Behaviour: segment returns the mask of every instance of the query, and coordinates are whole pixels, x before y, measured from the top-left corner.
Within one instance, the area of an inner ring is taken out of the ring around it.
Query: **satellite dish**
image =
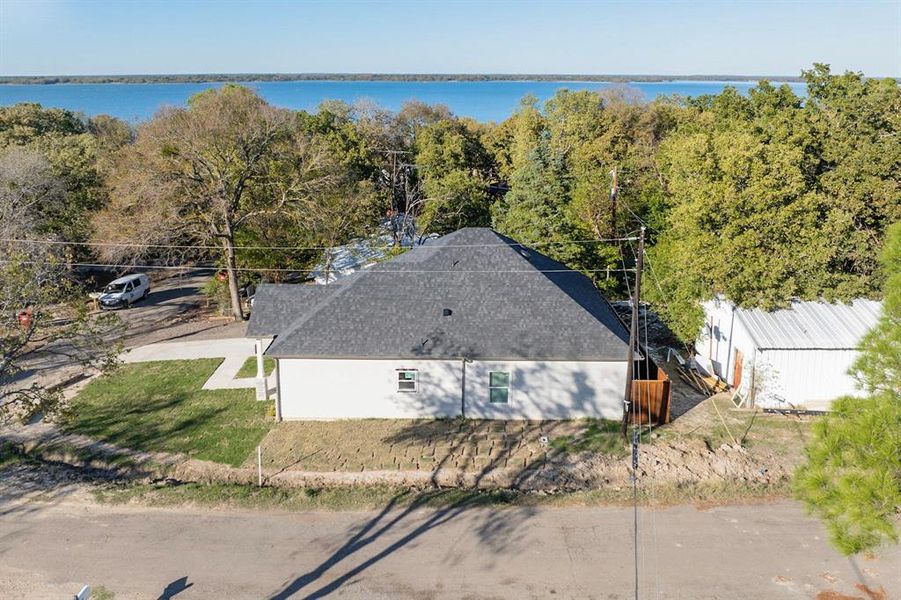
[[[78,593],[74,598],[74,600],[89,600],[91,593],[91,588],[86,584]]]

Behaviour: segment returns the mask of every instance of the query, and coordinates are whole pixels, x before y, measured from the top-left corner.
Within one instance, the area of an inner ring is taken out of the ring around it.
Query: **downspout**
[[[756,403],[755,394],[756,396],[755,379],[757,370],[756,361],[757,348],[755,343],[752,353],[751,362],[750,387],[748,395],[748,407],[751,408],[755,407]]]
[[[464,418],[466,417],[466,393],[466,366],[467,360],[464,356],[462,359],[461,357],[462,367],[462,375],[461,379],[462,383],[461,388],[461,417]]]
[[[729,385],[730,377],[729,371],[731,366],[733,372],[730,380],[734,381],[734,362],[732,356],[734,333],[735,314],[736,308],[735,304],[732,304],[732,307],[730,323],[729,338],[727,351],[725,375],[724,380]]]

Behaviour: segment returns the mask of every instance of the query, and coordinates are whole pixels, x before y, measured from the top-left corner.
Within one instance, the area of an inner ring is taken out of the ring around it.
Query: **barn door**
[[[733,386],[736,390],[741,386],[742,376],[743,355],[740,350],[736,350],[735,355],[735,359],[733,375]]]

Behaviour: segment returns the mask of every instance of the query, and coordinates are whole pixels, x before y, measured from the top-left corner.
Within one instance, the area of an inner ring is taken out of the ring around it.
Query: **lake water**
[[[334,99],[350,102],[360,99],[369,99],[391,110],[397,110],[405,101],[413,99],[429,103],[446,104],[455,114],[485,121],[499,121],[513,113],[523,95],[531,94],[544,101],[563,88],[574,90],[596,90],[623,85],[603,82],[504,81],[450,81],[430,82],[362,81],[295,81],[291,82],[253,82],[245,84],[255,89],[273,105],[293,109],[314,110],[323,100]],[[162,105],[183,105],[190,96],[198,92],[222,85],[218,83],[171,83],[167,84],[63,84],[41,85],[0,85],[0,105],[9,105],[21,102],[37,102],[46,107],[59,107],[91,115],[108,114],[134,122],[150,118]],[[756,84],[750,82],[676,81],[672,82],[637,82],[628,84],[649,100],[661,95],[695,96],[720,92],[728,84],[745,93]],[[796,94],[803,95],[807,89],[803,83],[789,83]]]

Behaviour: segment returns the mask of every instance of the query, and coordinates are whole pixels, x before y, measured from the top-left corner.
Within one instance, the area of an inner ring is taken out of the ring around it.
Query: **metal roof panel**
[[[847,304],[818,301],[794,301],[789,308],[772,311],[736,308],[736,314],[760,349],[856,349],[865,333],[877,324],[881,312],[882,302],[866,299],[857,299]]]

